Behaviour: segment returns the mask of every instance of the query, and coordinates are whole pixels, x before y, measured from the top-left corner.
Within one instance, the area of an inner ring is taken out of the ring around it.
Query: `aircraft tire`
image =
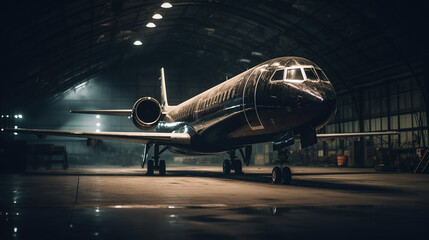
[[[231,171],[231,165],[230,160],[226,159],[225,161],[224,159],[223,166],[223,172],[225,175],[229,175]]]
[[[236,174],[240,174],[244,173],[242,171],[242,165],[241,160],[234,160],[233,167],[235,175]]]
[[[276,184],[281,183],[282,177],[282,173],[280,167],[274,167],[272,173],[272,182]]]
[[[292,179],[292,176],[291,171],[289,167],[284,167],[282,173],[282,182],[285,184],[290,184]]]
[[[166,175],[166,164],[165,160],[160,160],[159,165],[159,175],[163,176]]]
[[[153,175],[154,171],[154,161],[152,160],[148,160],[147,163],[147,170],[146,175],[150,176]]]

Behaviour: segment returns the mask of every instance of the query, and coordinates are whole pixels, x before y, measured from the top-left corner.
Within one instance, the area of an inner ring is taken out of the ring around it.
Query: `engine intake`
[[[136,101],[133,107],[132,111],[132,115],[133,123],[139,128],[145,130],[153,128],[157,125],[161,118],[162,114],[161,106],[159,102],[155,99],[150,97],[143,97]]]

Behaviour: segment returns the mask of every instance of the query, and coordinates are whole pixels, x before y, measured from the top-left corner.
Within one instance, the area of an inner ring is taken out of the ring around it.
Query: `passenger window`
[[[318,79],[315,72],[313,68],[304,68],[304,71],[307,77],[307,79],[314,80],[318,80]]]
[[[284,70],[276,70],[271,79],[271,81],[276,81],[283,80],[284,78]]]
[[[294,68],[292,69],[288,69],[287,72],[286,79],[289,80],[304,80],[302,73],[300,68]]]

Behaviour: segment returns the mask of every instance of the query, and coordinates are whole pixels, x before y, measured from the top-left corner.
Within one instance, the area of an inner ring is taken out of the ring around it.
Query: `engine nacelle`
[[[143,97],[136,101],[132,109],[132,115],[133,123],[139,128],[145,130],[153,128],[157,125],[160,120],[162,115],[162,111],[160,103],[155,99],[151,97]]]

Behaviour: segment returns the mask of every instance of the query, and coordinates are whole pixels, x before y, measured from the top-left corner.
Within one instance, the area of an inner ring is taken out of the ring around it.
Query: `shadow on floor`
[[[139,170],[131,169],[128,171],[119,171],[115,172],[109,171],[97,171],[89,169],[84,170],[68,171],[57,170],[51,171],[30,171],[25,174],[28,175],[46,175],[91,176],[130,176],[153,177],[167,178],[172,177],[197,177],[219,179],[227,181],[231,180],[258,183],[269,184],[280,187],[287,187],[290,185],[275,185],[271,183],[271,174],[267,173],[246,173],[237,175],[233,174],[227,176],[220,172],[196,170],[172,170],[168,171],[166,176],[160,176],[156,175],[152,176],[146,176],[144,172]],[[312,179],[303,179],[307,176],[323,176],[336,175],[377,174],[373,172],[342,172],[310,173],[297,173],[292,175],[299,177],[292,180],[291,186],[299,187],[325,189],[359,192],[386,193],[398,193],[404,191],[399,189],[390,187],[351,183],[340,182],[340,179],[331,180],[327,179],[320,180]]]

